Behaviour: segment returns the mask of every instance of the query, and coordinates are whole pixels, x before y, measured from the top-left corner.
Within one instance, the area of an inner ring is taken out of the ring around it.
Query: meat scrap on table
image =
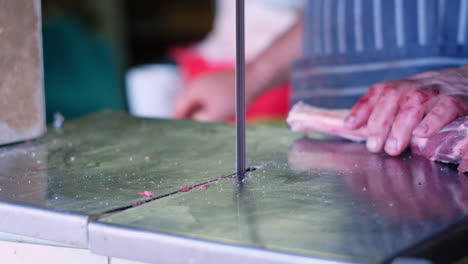
[[[193,186],[188,186],[186,187],[182,188],[177,192],[188,192],[192,190]]]
[[[209,184],[205,184],[198,186],[198,190],[199,189],[203,191],[207,190],[209,188]]]
[[[435,135],[429,138],[421,138],[413,136],[410,144],[412,152],[433,161],[437,161],[447,163],[459,164],[458,171],[462,173],[468,172],[468,116],[464,116],[458,118],[443,128]],[[366,141],[368,134],[366,127],[355,130],[348,129],[344,127],[344,120],[350,110],[332,110],[313,107],[302,102],[298,102],[291,110],[288,115],[287,122],[292,131],[301,132],[310,132],[315,131],[329,134],[355,141]]]
[[[142,191],[144,192],[140,192],[139,195],[143,197],[149,198],[153,197],[154,193],[153,195],[153,192],[149,191]]]

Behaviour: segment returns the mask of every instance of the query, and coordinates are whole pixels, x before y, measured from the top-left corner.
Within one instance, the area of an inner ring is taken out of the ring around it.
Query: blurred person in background
[[[151,65],[135,68],[127,73],[127,86],[130,110],[141,116],[172,117],[173,102],[179,89],[184,94],[196,87],[208,76],[218,76],[230,75],[234,69],[235,61],[235,1],[229,0],[216,0],[216,12],[212,30],[204,40],[188,47],[179,47],[172,50],[171,54],[177,64],[177,68],[167,64]],[[306,0],[251,0],[246,2],[246,60],[252,62],[279,37],[296,24],[301,15]],[[247,112],[248,122],[272,122],[284,120],[289,109],[290,97],[290,88],[285,78],[284,82],[279,82],[252,102]],[[195,119],[205,119],[202,112],[196,112],[202,115]],[[182,83],[178,83],[178,78],[182,78]],[[230,116],[226,116],[226,120],[230,119]],[[216,91],[222,92],[222,88]]]
[[[346,120],[346,126],[353,129],[367,126],[370,136],[367,141],[367,149],[372,152],[384,151],[391,155],[398,155],[408,146],[411,136],[430,137],[457,117],[468,114],[468,65],[468,14],[468,0],[412,0],[408,1],[398,0],[391,1],[375,0],[309,0],[304,17],[248,63],[246,70],[246,100],[249,105],[263,92],[291,79],[293,83],[292,102],[300,101],[326,108],[353,108]],[[177,100],[174,115],[178,118],[191,118],[202,121],[227,121],[234,115],[235,95],[234,70],[227,70],[202,76],[190,83]],[[270,26],[276,27],[276,19],[271,19]],[[247,35],[247,39],[257,37]]]
[[[176,55],[177,60],[185,71],[186,88],[178,99],[175,116],[179,118],[192,118],[199,121],[233,121],[234,110],[233,112],[234,100],[228,102],[224,100],[209,102],[210,98],[216,99],[223,98],[234,98],[235,37],[235,1],[223,0],[217,0],[217,11],[213,30],[206,39],[189,50],[184,51]],[[306,1],[254,0],[245,2],[246,63],[253,65],[258,61],[263,61],[259,57],[284,35],[288,34],[301,18]],[[283,123],[290,107],[290,85],[287,78],[283,78],[267,85],[254,97],[249,95],[247,114],[247,122],[272,122]],[[296,56],[288,51],[278,56]],[[247,85],[253,87],[258,85]]]

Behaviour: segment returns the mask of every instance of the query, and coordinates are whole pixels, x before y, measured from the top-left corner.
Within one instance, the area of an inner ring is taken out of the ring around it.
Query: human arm
[[[185,89],[179,97],[176,102],[174,114],[175,118],[190,118],[201,121],[225,121],[234,115],[235,111],[235,74],[234,70],[233,70],[206,75],[195,80]],[[253,102],[253,100],[263,92],[270,88],[283,83],[288,80],[291,65],[300,55],[302,50],[303,34],[302,30],[303,26],[303,22],[301,18],[296,25],[282,35],[269,47],[250,63],[246,67],[246,101],[247,105]]]

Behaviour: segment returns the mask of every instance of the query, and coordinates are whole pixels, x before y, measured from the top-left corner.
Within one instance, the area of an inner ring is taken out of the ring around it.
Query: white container
[[[136,67],[128,71],[126,75],[126,79],[127,93],[129,109],[131,114],[139,117],[156,118],[171,118],[173,114],[173,110],[176,99],[182,86],[179,70],[177,66],[170,64],[153,64]]]

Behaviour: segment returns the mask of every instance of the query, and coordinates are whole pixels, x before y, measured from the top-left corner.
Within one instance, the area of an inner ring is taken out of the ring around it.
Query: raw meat
[[[433,161],[448,163],[460,164],[458,170],[463,173],[468,172],[468,115],[457,119],[445,127],[437,134],[429,138],[423,138],[413,137],[411,141],[411,148],[414,153],[422,156]],[[337,136],[355,141],[365,141],[367,137],[368,133],[365,127],[355,130],[348,129],[344,127],[344,120],[350,110],[331,110],[318,108],[307,105],[299,101],[291,110],[288,116],[287,121],[292,131],[305,132],[317,131]]]
[[[344,138],[359,142],[361,141],[365,141],[367,137],[367,129],[363,128],[356,130],[352,130],[344,128],[344,120],[350,110],[332,110],[313,107],[302,102],[298,102],[290,111],[286,120],[292,131],[299,132],[309,132],[316,131],[334,135]]]
[[[460,117],[445,127],[435,135],[429,138],[423,138],[413,137],[411,143],[411,148],[413,152],[428,159],[441,162],[459,164],[458,170],[463,173],[468,172],[468,116]]]

